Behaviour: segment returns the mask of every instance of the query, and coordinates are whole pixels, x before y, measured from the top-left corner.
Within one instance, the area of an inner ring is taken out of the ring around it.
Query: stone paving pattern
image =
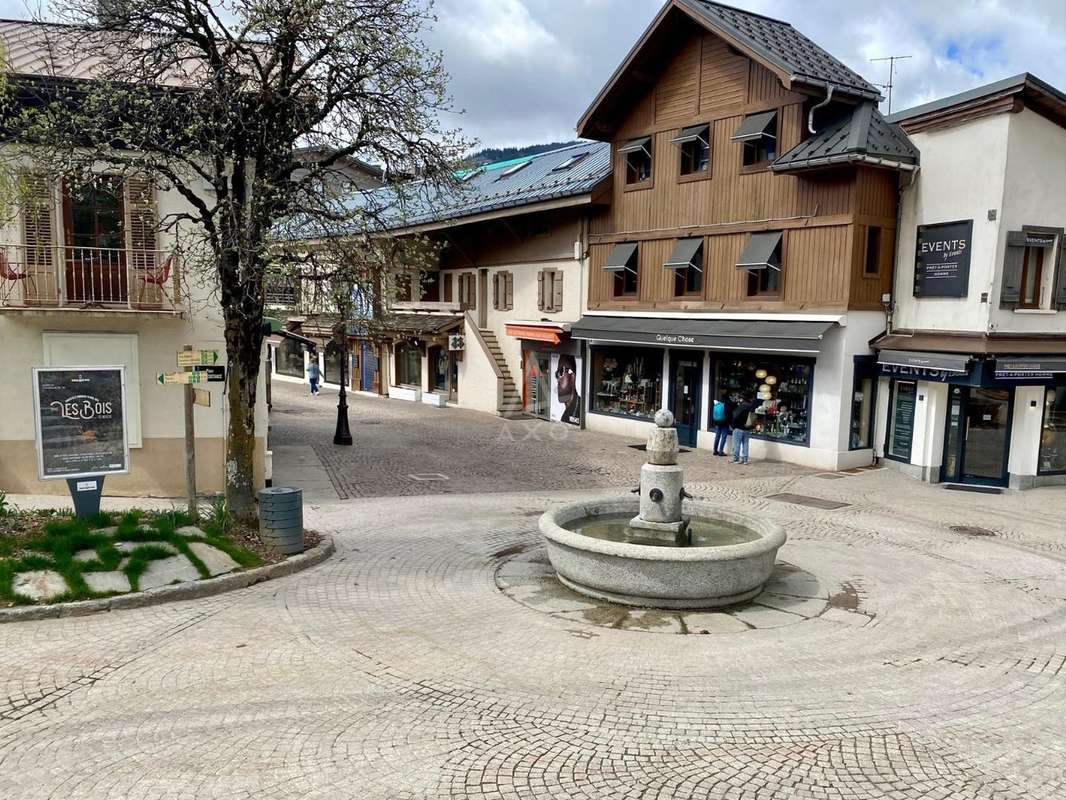
[[[580,493],[546,485],[519,493],[385,497],[309,505],[310,524],[336,538],[337,555],[313,570],[218,597],[100,615],[0,626],[0,798],[239,798],[557,800],[674,800],[688,798],[1058,800],[1066,795],[1066,488],[999,496],[956,493],[916,483],[891,471],[864,472],[833,480],[774,465],[756,465],[750,479],[696,480],[693,493],[780,521],[790,531],[778,577],[824,588],[828,609],[789,624],[676,636],[573,619],[510,597],[497,578],[543,560],[536,519],[548,504],[575,500]],[[768,498],[783,493],[848,503],[838,510],[815,509]],[[464,452],[433,455],[456,483],[469,456]],[[333,422],[327,409],[317,425],[293,415],[305,432],[327,437]],[[511,455],[532,471],[542,451],[517,445]],[[414,456],[382,450],[379,460],[406,469]],[[624,441],[587,434],[590,448],[619,449]],[[298,440],[276,408],[275,434]],[[990,536],[958,534],[951,526],[982,526]],[[590,476],[626,488],[631,475]],[[354,486],[376,485],[356,470],[344,478]],[[427,424],[420,449],[433,452],[435,441]],[[542,462],[553,469],[564,456],[549,451]]]

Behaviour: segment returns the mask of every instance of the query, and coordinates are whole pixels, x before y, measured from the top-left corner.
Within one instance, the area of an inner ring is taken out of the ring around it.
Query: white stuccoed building
[[[1063,254],[1066,223],[1066,93],[1027,73],[893,115],[922,153],[922,166],[914,181],[902,191],[892,327],[873,344],[879,352],[878,428],[875,439],[886,462],[927,481],[1019,488],[1066,481],[1066,259]]]

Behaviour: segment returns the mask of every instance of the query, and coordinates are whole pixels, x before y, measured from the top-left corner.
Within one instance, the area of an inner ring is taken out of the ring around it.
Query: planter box
[[[393,386],[389,385],[388,394],[390,398],[418,402],[422,395],[421,390],[416,388]]]
[[[440,408],[446,407],[447,403],[445,395],[432,392],[428,393],[423,393],[421,397],[421,402],[425,404]]]

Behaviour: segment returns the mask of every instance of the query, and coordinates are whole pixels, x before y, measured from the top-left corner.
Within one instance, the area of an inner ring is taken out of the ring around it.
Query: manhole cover
[[[850,504],[821,498],[789,493],[780,493],[769,495],[768,498],[782,502],[825,510],[834,510],[850,506]]]
[[[413,480],[421,482],[436,482],[449,480],[448,476],[438,473],[421,473],[419,474],[409,474],[407,477]]]
[[[996,536],[995,532],[987,529],[975,526],[958,525],[950,526],[950,530],[955,533],[971,536]]]

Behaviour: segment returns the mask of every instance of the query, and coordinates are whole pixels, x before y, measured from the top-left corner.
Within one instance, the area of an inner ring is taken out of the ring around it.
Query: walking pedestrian
[[[715,429],[715,435],[713,452],[715,456],[726,456],[726,445],[731,432],[730,425],[734,408],[734,404],[730,398],[728,390],[722,390],[720,398],[714,401],[712,411],[712,419]]]
[[[749,449],[750,433],[755,423],[754,412],[758,405],[753,393],[747,392],[743,395],[742,402],[735,407],[732,417],[733,432],[732,451],[732,463],[741,463],[745,465],[749,464]]]
[[[318,386],[321,375],[316,352],[312,351],[310,363],[306,371],[310,386],[310,392],[311,396],[317,396],[319,390]]]

